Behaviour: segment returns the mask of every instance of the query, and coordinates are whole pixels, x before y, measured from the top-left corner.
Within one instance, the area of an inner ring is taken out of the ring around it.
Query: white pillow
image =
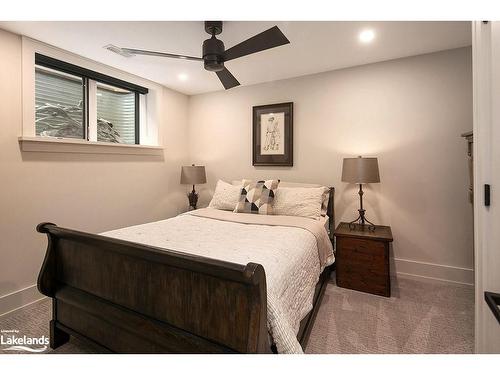
[[[214,194],[212,199],[209,204],[210,209],[211,208],[223,210],[234,210],[234,209],[238,203],[240,197],[242,185],[233,185],[225,182],[221,180],[218,180]]]
[[[324,187],[312,188],[307,188],[295,187],[297,188],[278,187],[275,193],[273,204],[273,214],[278,215],[309,217],[314,219],[318,219],[322,216],[322,211],[325,189]]]

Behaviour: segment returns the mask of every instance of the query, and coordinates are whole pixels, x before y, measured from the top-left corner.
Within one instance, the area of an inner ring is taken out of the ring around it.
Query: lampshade
[[[378,166],[378,162],[377,158],[363,158],[360,156],[356,158],[344,158],[343,161],[342,176],[341,180],[344,182],[360,184],[367,183],[376,183],[380,182],[379,171]]]
[[[181,173],[181,179],[180,184],[186,184],[193,185],[206,183],[206,179],[205,168],[204,166],[197,166],[194,165],[190,166],[182,166]]]

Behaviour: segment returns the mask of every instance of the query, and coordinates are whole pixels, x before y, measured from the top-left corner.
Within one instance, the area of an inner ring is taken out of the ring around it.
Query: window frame
[[[145,95],[149,92],[148,88],[126,81],[95,71],[41,54],[35,51],[35,67],[39,66],[66,73],[82,78],[83,99],[84,103],[83,114],[84,137],[82,139],[86,141],[91,141],[89,135],[91,131],[90,108],[90,102],[96,107],[96,101],[90,99],[90,91],[91,81],[98,82],[134,92],[135,96],[135,145],[140,145],[140,94]],[[95,114],[98,108],[92,108]],[[98,132],[95,128],[94,133]]]

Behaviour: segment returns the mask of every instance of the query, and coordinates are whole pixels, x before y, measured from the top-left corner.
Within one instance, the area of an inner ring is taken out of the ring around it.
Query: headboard
[[[327,214],[329,218],[329,233],[328,233],[331,240],[333,240],[334,236],[335,226],[335,207],[334,209],[335,188],[333,187],[329,187],[329,199],[327,209]]]

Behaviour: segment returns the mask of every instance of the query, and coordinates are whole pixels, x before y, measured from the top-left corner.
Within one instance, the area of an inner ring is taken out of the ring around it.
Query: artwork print
[[[278,113],[261,114],[260,118],[261,130],[261,155],[284,155],[285,151],[284,146],[284,127],[285,115],[283,111]]]

